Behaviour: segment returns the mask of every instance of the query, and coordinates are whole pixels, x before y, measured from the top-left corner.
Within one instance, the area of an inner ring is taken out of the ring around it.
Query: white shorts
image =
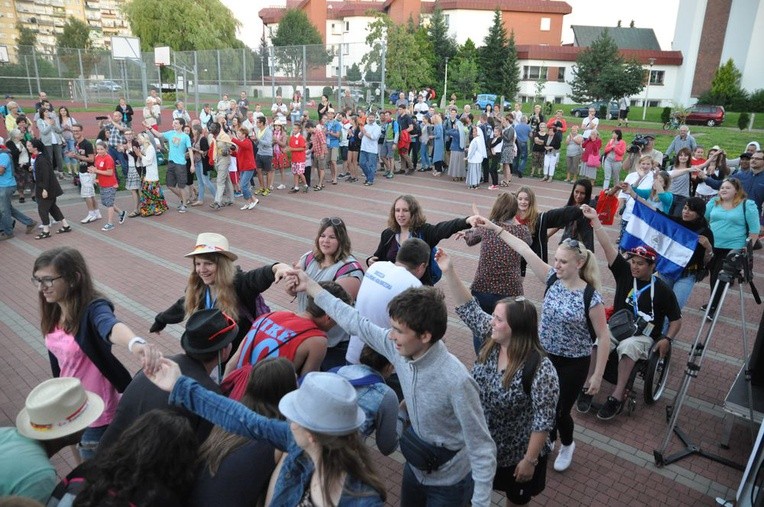
[[[617,344],[611,339],[611,345],[610,350],[617,350],[619,361],[624,355],[635,361],[648,359],[648,354],[654,342],[654,341],[650,336],[638,335],[623,340]]]
[[[88,173],[79,173],[80,183],[80,194],[82,198],[90,198],[95,197],[95,187],[94,189],[95,175]]]

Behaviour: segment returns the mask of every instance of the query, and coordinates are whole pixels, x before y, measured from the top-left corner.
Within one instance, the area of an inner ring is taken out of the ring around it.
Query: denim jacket
[[[250,410],[240,403],[207,390],[190,378],[184,376],[179,379],[170,395],[169,404],[182,406],[230,432],[254,439],[264,439],[286,454],[274,490],[271,505],[275,507],[291,507],[299,504],[306,488],[310,488],[310,482],[314,469],[314,462],[295,442],[288,422],[267,418]],[[382,506],[383,502],[376,490],[348,474],[345,483],[338,507],[371,507]]]

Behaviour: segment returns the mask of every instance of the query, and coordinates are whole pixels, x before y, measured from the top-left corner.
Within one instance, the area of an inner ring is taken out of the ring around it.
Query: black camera
[[[638,153],[645,147],[646,147],[649,141],[641,135],[636,135],[630,146],[627,151],[634,154]]]
[[[727,275],[732,279],[736,278],[743,282],[750,282],[753,278],[751,261],[752,259],[752,246],[749,240],[745,248],[731,250],[726,256],[723,262],[722,269],[723,273]]]

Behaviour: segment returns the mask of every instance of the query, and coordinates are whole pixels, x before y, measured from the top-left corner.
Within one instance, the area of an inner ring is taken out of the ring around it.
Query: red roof
[[[518,59],[523,60],[575,61],[579,52],[587,48],[571,46],[523,45],[517,45]],[[637,60],[640,64],[649,65],[649,59],[654,58],[654,64],[661,65],[674,65],[678,66],[682,64],[683,58],[681,51],[634,50],[630,49],[624,49],[619,51],[624,58]]]
[[[559,14],[569,14],[573,11],[571,7],[566,1],[550,0],[439,0],[438,5],[442,10],[452,10],[456,9],[467,10],[488,10],[492,11],[498,8],[502,11],[507,12],[525,12]]]
[[[262,21],[264,25],[278,24],[281,19],[286,12],[286,8],[272,7],[268,7],[260,10],[258,14]]]
[[[382,12],[383,6],[382,2],[356,1],[347,1],[343,2],[327,2],[327,19],[342,19],[346,17],[352,17],[365,16],[368,11]]]

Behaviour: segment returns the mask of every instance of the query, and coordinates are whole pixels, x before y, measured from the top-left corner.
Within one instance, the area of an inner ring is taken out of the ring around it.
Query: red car
[[[690,124],[699,124],[711,127],[722,124],[725,117],[725,110],[723,106],[709,105],[704,105],[698,104],[689,109],[685,118],[685,123]]]

